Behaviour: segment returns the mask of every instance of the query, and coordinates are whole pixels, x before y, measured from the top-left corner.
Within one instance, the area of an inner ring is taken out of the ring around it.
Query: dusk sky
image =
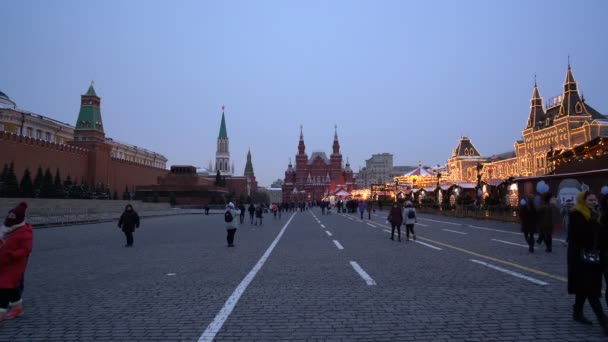
[[[184,164],[205,167],[214,159],[223,104],[225,108],[231,156],[240,175],[244,172],[247,150],[251,148],[254,170],[260,185],[265,186],[283,176],[290,157],[296,155],[300,128],[303,124],[307,154],[320,149],[330,155],[335,124],[338,128],[342,154],[356,172],[373,153],[394,153],[394,165],[445,164],[461,135],[468,135],[483,156],[510,151],[526,125],[535,73],[542,98],[546,100],[561,93],[569,59],[586,102],[603,114],[608,113],[608,1],[348,1],[2,1],[2,41],[0,90],[8,94],[18,107],[74,125],[79,111],[80,97],[94,79],[96,92],[101,98],[106,136],[161,153],[169,159],[169,164]]]

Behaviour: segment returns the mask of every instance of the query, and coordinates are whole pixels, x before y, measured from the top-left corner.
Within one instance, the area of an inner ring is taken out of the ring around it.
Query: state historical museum
[[[355,179],[348,160],[343,167],[343,161],[340,149],[336,127],[333,144],[333,151],[329,158],[326,156],[325,152],[313,152],[309,159],[305,151],[304,139],[302,130],[301,129],[295,168],[290,161],[285,174],[285,179],[282,188],[283,203],[292,202],[315,201],[319,201],[325,197],[332,195],[341,190],[349,192],[356,189]]]

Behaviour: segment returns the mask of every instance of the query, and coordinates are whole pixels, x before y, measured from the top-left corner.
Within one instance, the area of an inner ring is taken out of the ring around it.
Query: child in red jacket
[[[22,202],[16,207],[10,210],[0,231],[0,320],[14,318],[23,314],[23,306],[21,296],[21,287],[29,255],[32,250],[33,231],[31,225],[25,222],[25,212],[27,208],[27,204]]]

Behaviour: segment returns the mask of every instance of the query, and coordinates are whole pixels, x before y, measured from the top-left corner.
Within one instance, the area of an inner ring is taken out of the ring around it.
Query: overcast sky
[[[461,135],[468,135],[483,156],[510,151],[526,125],[535,74],[544,100],[561,93],[570,54],[574,74],[588,103],[603,114],[608,113],[608,1],[328,1],[6,1],[2,3],[2,41],[0,90],[9,95],[19,107],[72,124],[77,120],[80,97],[94,79],[97,93],[102,99],[102,113],[107,136],[164,154],[171,164],[187,164],[204,167],[214,159],[221,116],[221,105],[225,105],[231,156],[239,175],[244,172],[247,150],[251,147],[254,170],[260,185],[267,186],[276,178],[283,178],[290,157],[296,155],[300,124],[303,128],[308,155],[316,149],[331,153],[334,125],[338,125],[342,155],[349,158],[355,172],[374,153],[393,152],[395,165],[444,164]]]

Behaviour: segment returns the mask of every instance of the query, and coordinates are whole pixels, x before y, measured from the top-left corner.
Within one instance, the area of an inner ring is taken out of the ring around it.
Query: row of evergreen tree
[[[79,184],[71,179],[69,174],[65,180],[62,180],[59,169],[57,169],[53,178],[52,171],[48,168],[44,171],[39,165],[36,175],[32,181],[30,170],[26,168],[20,182],[18,180],[14,168],[14,163],[9,164],[5,164],[0,179],[0,197],[52,198],[89,199],[118,199],[118,193],[112,194],[109,189],[102,184],[90,185],[84,180]],[[123,194],[122,199],[130,199],[130,194],[127,188]]]

